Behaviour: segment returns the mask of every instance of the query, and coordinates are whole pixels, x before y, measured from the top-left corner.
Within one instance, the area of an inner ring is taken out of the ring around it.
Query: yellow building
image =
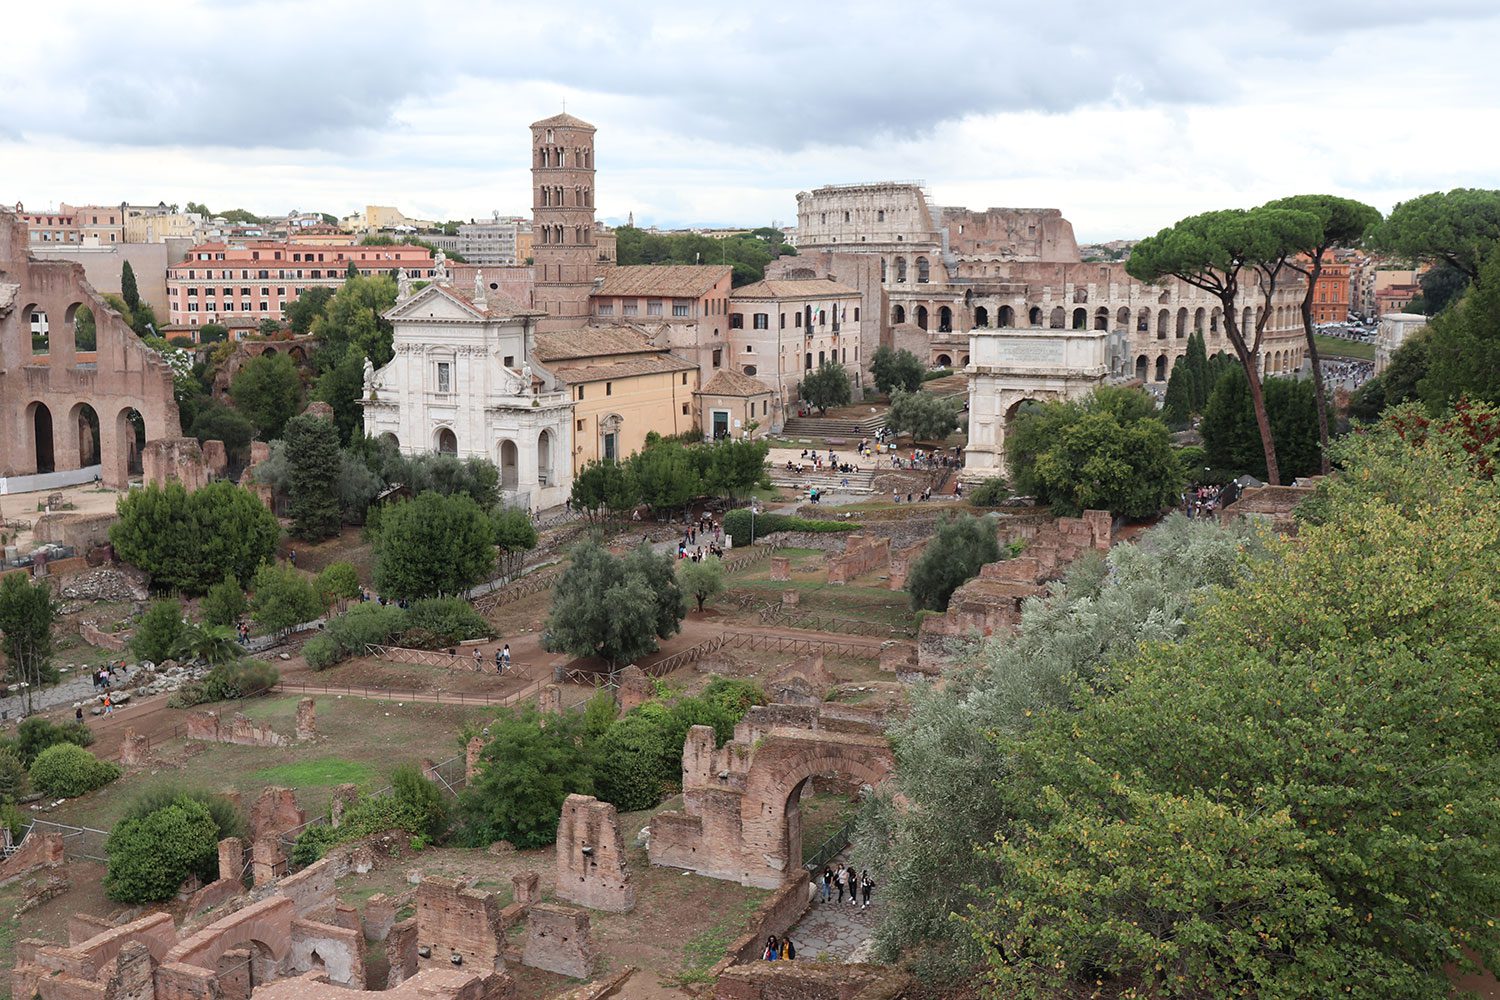
[[[665,437],[685,433],[697,427],[693,401],[698,388],[698,366],[652,344],[643,333],[628,327],[587,327],[536,334],[534,356],[565,385],[573,404],[574,434],[573,469],[575,474],[591,460],[620,460],[643,447],[647,434],[653,431]]]

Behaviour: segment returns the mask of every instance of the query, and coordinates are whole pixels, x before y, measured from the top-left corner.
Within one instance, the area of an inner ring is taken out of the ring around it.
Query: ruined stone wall
[[[98,417],[102,481],[115,489],[127,486],[129,460],[136,436],[127,416],[132,411],[140,415],[148,442],[182,436],[170,370],[160,355],[144,343],[85,280],[82,266],[72,262],[35,260],[29,255],[26,228],[12,212],[0,211],[0,425],[13,431],[0,436],[0,474],[24,475],[38,472],[37,411],[42,408],[51,425],[50,439],[43,438],[43,454],[50,450],[55,470],[77,469],[85,466],[80,422],[86,406]],[[96,348],[83,352],[76,347],[73,329],[79,307],[91,310],[96,325]],[[45,313],[49,332],[47,354],[32,353],[32,313]]]
[[[939,226],[947,231],[950,249],[957,254],[997,255],[1013,260],[1070,263],[1081,261],[1081,256],[1071,224],[1058,209],[990,208],[981,211],[955,207],[936,208]]]
[[[527,933],[522,960],[524,965],[579,979],[592,978],[598,956],[591,939],[591,923],[588,911],[554,904],[540,903],[532,906],[527,919]]]
[[[725,970],[715,983],[714,1000],[896,1000],[908,994],[914,984],[908,975],[896,967],[864,964],[848,964],[798,961],[794,962],[752,962]]]
[[[187,739],[259,747],[278,747],[288,745],[290,741],[284,736],[275,732],[268,723],[259,723],[240,713],[235,713],[228,723],[224,723],[215,711],[201,711],[189,715],[186,725]]]
[[[844,584],[862,575],[889,568],[891,542],[889,537],[879,537],[863,532],[856,532],[846,536],[846,545],[842,553],[828,560],[828,583],[835,585]]]
[[[431,956],[418,963],[425,967],[428,962],[446,965],[453,954],[461,955],[466,965],[485,970],[503,968],[504,935],[499,903],[494,893],[477,890],[457,880],[428,876],[418,887],[416,901],[417,911],[418,943],[431,949]]]
[[[613,912],[628,912],[634,908],[636,899],[615,807],[592,797],[574,794],[568,796],[563,805],[556,840],[556,897],[592,908]]]

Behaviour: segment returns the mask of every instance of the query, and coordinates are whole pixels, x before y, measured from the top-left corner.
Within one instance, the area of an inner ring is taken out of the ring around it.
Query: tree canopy
[[[997,561],[1000,557],[995,524],[991,519],[962,516],[947,519],[940,525],[935,537],[911,567],[905,584],[914,608],[941,611],[945,610],[954,591],[960,586],[977,575],[984,564]]]
[[[340,503],[337,491],[340,462],[338,433],[330,420],[303,413],[286,422],[283,438],[288,464],[287,492],[290,502],[293,536],[302,540],[317,541],[337,535],[341,525]]]
[[[644,545],[624,557],[615,556],[599,543],[588,540],[573,548],[570,562],[553,589],[552,607],[546,625],[548,648],[581,657],[598,656],[615,669],[657,649],[659,640],[677,632],[686,609],[686,598],[678,584],[671,554],[657,555]]]
[[[1247,472],[1263,479],[1266,472],[1247,385],[1243,372],[1236,368],[1222,373],[1207,404],[1199,429],[1203,437],[1208,464],[1218,469]],[[1277,440],[1282,471],[1289,478],[1317,475],[1322,467],[1314,394],[1316,390],[1310,381],[1288,378],[1268,378],[1264,385],[1265,405]]]
[[[824,414],[828,408],[848,405],[852,397],[851,381],[846,370],[839,362],[828,361],[820,365],[814,372],[804,373],[799,390],[801,397]]]
[[[228,571],[243,583],[249,581],[259,565],[273,555],[281,531],[275,517],[253,493],[226,481],[216,481],[189,493],[176,481],[163,486],[152,484],[121,497],[116,507],[120,518],[110,529],[110,539],[119,558],[152,574],[153,585],[161,589],[179,589],[190,595],[202,594]]]
[[[943,397],[928,392],[897,389],[893,394],[885,425],[893,434],[908,433],[917,441],[930,442],[943,442],[959,425],[963,401],[961,397]]]
[[[1434,318],[1425,333],[1427,368],[1418,385],[1420,396],[1432,412],[1439,413],[1462,397],[1500,404],[1500,244],[1496,244],[1484,262],[1477,279],[1467,294],[1453,306]]]
[[[302,398],[302,381],[293,360],[286,354],[267,354],[251,359],[235,375],[230,387],[230,394],[236,409],[250,420],[261,440],[266,441],[281,437],[285,424],[300,409]]]
[[[881,345],[871,357],[870,370],[878,392],[889,394],[898,389],[908,392],[913,392],[921,388],[925,369],[920,359],[908,350],[897,350]]]
[[[795,255],[796,251],[784,242],[780,231],[769,227],[755,230],[753,234],[720,239],[694,234],[665,234],[651,233],[632,226],[616,228],[617,258],[619,265],[648,264],[728,264],[733,266],[732,284],[737,287],[763,279],[766,264],[780,256]]]
[[[495,568],[496,556],[489,517],[467,494],[458,493],[446,496],[429,490],[410,500],[383,508],[374,544],[376,560],[374,574],[376,586],[382,595],[392,598],[413,600],[425,597],[459,594],[485,578]]]
[[[1386,220],[1371,232],[1371,242],[1378,248],[1407,258],[1445,261],[1472,281],[1479,281],[1482,262],[1500,240],[1500,189],[1457,188],[1446,192],[1431,192],[1397,204]]]

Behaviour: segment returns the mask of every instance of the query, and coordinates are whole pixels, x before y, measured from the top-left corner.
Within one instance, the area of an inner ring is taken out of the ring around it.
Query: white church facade
[[[394,359],[377,371],[367,360],[362,403],[365,435],[390,439],[406,454],[435,452],[490,459],[499,468],[502,494],[506,503],[535,509],[561,505],[570,494],[572,485],[572,404],[566,387],[534,357],[537,324],[546,314],[498,297],[477,273],[472,290],[455,288],[441,259],[437,262],[433,283],[413,293],[408,276],[400,273],[397,304],[383,315],[393,326]]]

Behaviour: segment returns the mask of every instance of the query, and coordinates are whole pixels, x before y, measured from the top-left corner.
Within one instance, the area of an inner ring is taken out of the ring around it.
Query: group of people
[[[722,524],[714,520],[709,513],[704,512],[696,524],[689,526],[677,544],[677,558],[700,562],[709,557],[723,558],[724,552],[723,544],[724,538]]]
[[[509,646],[506,642],[502,647],[496,650],[494,656],[495,667],[498,674],[502,675],[511,666],[511,651]],[[480,650],[476,647],[473,652],[475,672],[482,672],[483,659]]]
[[[1374,362],[1320,359],[1323,377],[1326,384],[1339,385],[1351,390],[1357,388],[1374,376]]]
[[[904,459],[898,454],[892,456],[892,467],[896,469],[908,469],[917,470],[922,469],[955,468],[960,467],[959,448],[954,446],[952,456],[942,449],[930,449],[914,448],[909,458]]]
[[[1222,486],[1199,485],[1184,492],[1182,499],[1183,511],[1190,519],[1199,518],[1212,518],[1222,505]]]
[[[858,872],[852,867],[839,863],[836,868],[826,866],[821,878],[821,890],[822,898],[825,903],[830,902],[836,891],[837,895],[836,902],[842,903],[847,892],[850,905],[860,905],[861,909],[868,908],[871,894],[875,884],[868,871]]]
[[[770,935],[767,940],[762,957],[766,961],[795,960],[796,956],[796,947],[790,936],[784,935],[779,938],[775,935]]]

